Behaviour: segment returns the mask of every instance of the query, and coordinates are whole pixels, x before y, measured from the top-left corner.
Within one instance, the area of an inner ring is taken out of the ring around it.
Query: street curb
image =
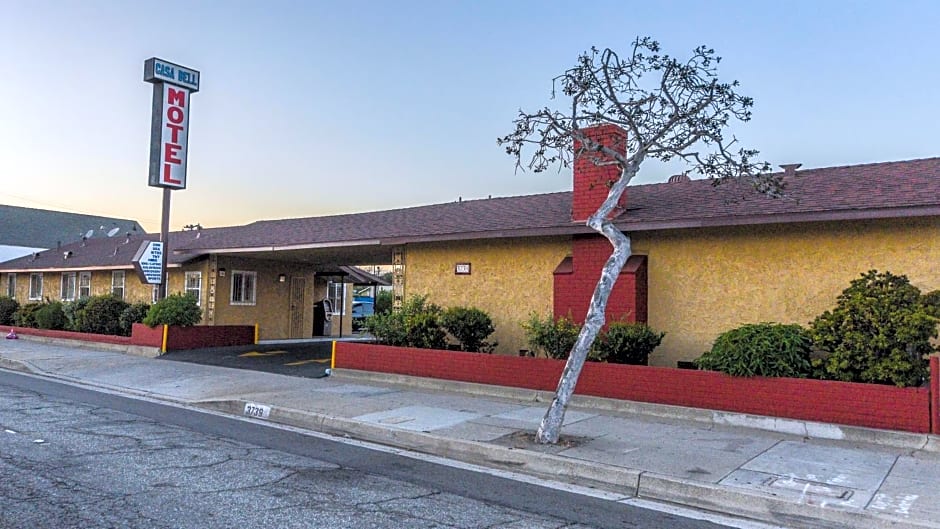
[[[937,529],[940,524],[919,520],[912,520],[892,515],[856,509],[827,506],[823,503],[791,501],[778,496],[709,483],[694,482],[648,472],[641,475],[638,493],[640,498],[671,503],[704,510],[732,514],[769,523],[792,527],[827,529]]]
[[[808,438],[836,440],[931,452],[940,452],[940,437],[933,435],[861,427],[729,412],[579,395],[573,395],[568,408],[580,408],[584,410],[598,410],[620,414],[639,415],[761,430],[800,436]],[[372,382],[421,389],[462,393],[470,395],[530,402],[549,402],[554,396],[554,392],[429,378],[346,369],[333,369],[332,376],[343,380]]]
[[[385,427],[366,422],[281,407],[271,406],[270,421],[342,437],[351,437],[356,439],[457,460],[482,466],[524,473],[547,479],[572,483],[588,487],[601,489],[628,497],[635,497],[641,471],[606,465],[600,466],[589,462],[547,454],[499,446],[481,442],[440,437],[428,433]],[[246,400],[220,400],[194,403],[195,406],[235,415],[244,415]]]
[[[924,521],[913,521],[895,516],[857,509],[843,509],[806,502],[791,501],[770,494],[714,484],[681,479],[640,470],[578,460],[521,449],[514,449],[482,442],[452,439],[431,434],[381,426],[366,422],[275,406],[271,406],[269,421],[305,429],[433,455],[491,468],[502,469],[611,492],[629,498],[633,497],[675,504],[784,526],[817,529],[940,529],[940,525]],[[243,415],[247,401],[241,400],[198,401],[194,406],[234,415]]]

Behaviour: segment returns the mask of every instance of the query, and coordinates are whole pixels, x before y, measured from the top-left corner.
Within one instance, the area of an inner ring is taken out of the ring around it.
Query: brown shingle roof
[[[57,249],[54,248],[7,261],[0,265],[1,271],[40,270],[70,270],[90,268],[118,269],[131,267],[133,258],[143,240],[159,240],[159,234],[142,234],[129,237],[119,236],[111,238],[99,237],[64,245]],[[192,255],[175,255],[171,252],[168,256],[168,264],[177,264],[192,259]],[[170,236],[171,248],[175,241],[188,238],[193,232],[172,232]],[[68,258],[64,257],[68,252]]]
[[[900,217],[918,215],[940,215],[940,157],[916,160],[803,170],[786,178],[785,197],[774,198],[758,193],[747,185],[732,183],[715,186],[708,180],[629,186],[626,209],[616,223],[627,231],[688,227],[860,218]],[[546,194],[476,200],[366,213],[255,222],[246,226],[219,229],[194,241],[182,243],[179,248],[193,253],[213,249],[264,248],[380,241],[384,244],[420,241],[586,232],[587,228],[571,222],[571,191]]]
[[[872,218],[940,214],[940,157],[916,160],[803,170],[785,179],[785,197],[773,198],[758,193],[747,186],[731,184],[714,187],[708,179],[628,187],[627,209],[617,224],[628,230],[704,225],[717,225],[855,218]]]
[[[626,211],[621,214],[616,223],[626,231],[706,226],[940,215],[940,158],[927,159],[803,170],[786,178],[785,197],[777,199],[762,195],[745,185],[727,184],[715,187],[707,180],[629,186]],[[358,244],[398,244],[408,242],[557,234],[588,233],[586,226],[570,222],[572,192],[475,200],[356,214],[260,221],[243,226],[171,233],[171,248],[181,254],[170,253],[170,263],[178,263],[207,252],[234,249],[281,249],[324,246],[352,246]],[[142,238],[138,236],[125,246],[121,237],[113,239],[90,239],[83,248],[79,243],[63,246],[59,251],[47,250],[34,260],[29,256],[1,264],[0,270],[128,266]],[[71,258],[62,259],[62,251],[73,250]]]
[[[183,244],[180,248],[191,251],[203,249],[282,247],[363,241],[381,241],[385,244],[397,239],[427,240],[479,234],[484,237],[503,232],[518,232],[528,230],[546,230],[570,225],[571,194],[567,192],[475,200],[391,210],[330,216],[261,221],[244,226],[220,229],[208,236]]]

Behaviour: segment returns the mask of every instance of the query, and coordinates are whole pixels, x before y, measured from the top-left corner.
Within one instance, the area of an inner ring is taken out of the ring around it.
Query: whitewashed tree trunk
[[[546,444],[553,444],[558,442],[567,407],[588,354],[595,339],[606,320],[606,306],[613,287],[632,251],[631,240],[610,222],[609,217],[617,206],[630,181],[636,173],[639,164],[638,160],[626,166],[617,182],[612,186],[607,197],[601,206],[587,221],[587,225],[606,237],[613,246],[613,251],[604,266],[592,297],[584,324],[570,353],[551,404],[543,418],[536,434],[536,442]]]

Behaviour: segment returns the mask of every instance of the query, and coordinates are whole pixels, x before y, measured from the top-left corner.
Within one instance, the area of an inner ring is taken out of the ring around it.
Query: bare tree
[[[725,138],[725,131],[732,120],[749,121],[753,100],[736,92],[738,81],[727,83],[718,81],[716,68],[720,60],[712,49],[703,46],[695,49],[689,59],[683,61],[661,53],[659,43],[645,36],[635,40],[628,55],[623,58],[611,49],[600,50],[593,48],[579,57],[576,65],[553,80],[552,100],[559,90],[568,103],[556,109],[547,107],[532,113],[520,111],[512,133],[497,140],[515,160],[518,168],[539,172],[555,166],[570,166],[577,157],[586,157],[595,164],[615,167],[620,175],[608,181],[609,193],[601,206],[589,217],[586,224],[609,240],[613,247],[593,293],[586,319],[560,378],[554,399],[541,422],[536,438],[539,443],[557,443],[566,409],[591,346],[605,322],[607,301],[616,280],[631,252],[631,240],[614,225],[613,218],[622,213],[617,207],[627,186],[638,172],[642,163],[649,158],[663,160],[682,159],[694,170],[718,183],[729,180],[746,181],[762,192],[777,196],[782,186],[781,178],[770,174],[768,163],[754,161],[757,151],[738,147],[735,137]],[[603,124],[616,125],[626,131],[625,145],[610,146],[587,135],[584,129]]]

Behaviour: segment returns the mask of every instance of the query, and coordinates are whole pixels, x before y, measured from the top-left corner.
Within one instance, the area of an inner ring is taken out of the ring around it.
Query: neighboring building
[[[0,205],[0,262],[77,241],[83,238],[113,237],[130,232],[144,234],[143,228],[135,221],[130,220],[4,205]]]
[[[744,323],[766,321],[805,323],[834,304],[838,294],[860,274],[873,268],[906,275],[925,292],[940,287],[940,158],[804,170],[785,165],[786,196],[776,199],[755,193],[749,186],[675,178],[669,183],[631,186],[616,224],[632,238],[633,255],[623,271],[608,306],[608,320],[645,321],[668,335],[650,359],[653,365],[670,365],[698,357],[719,333]],[[605,169],[580,161],[574,166],[574,191],[467,201],[368,213],[255,222],[245,226],[176,233],[171,241],[171,291],[181,291],[185,273],[199,271],[207,324],[260,323],[262,339],[309,336],[314,325],[313,302],[343,291],[340,265],[393,264],[399,297],[423,293],[442,306],[474,305],[493,316],[500,353],[513,354],[527,347],[520,323],[534,313],[583,317],[602,264],[610,252],[609,244],[582,224],[606,194]],[[59,255],[0,264],[0,287],[15,272],[18,296],[26,298],[34,273],[49,274],[58,296],[61,271],[85,269]],[[125,269],[126,291],[141,289],[130,269],[130,253],[116,250],[121,262],[88,262],[87,270],[101,273],[100,290],[114,282],[110,270]],[[110,255],[107,245],[98,255]]]

